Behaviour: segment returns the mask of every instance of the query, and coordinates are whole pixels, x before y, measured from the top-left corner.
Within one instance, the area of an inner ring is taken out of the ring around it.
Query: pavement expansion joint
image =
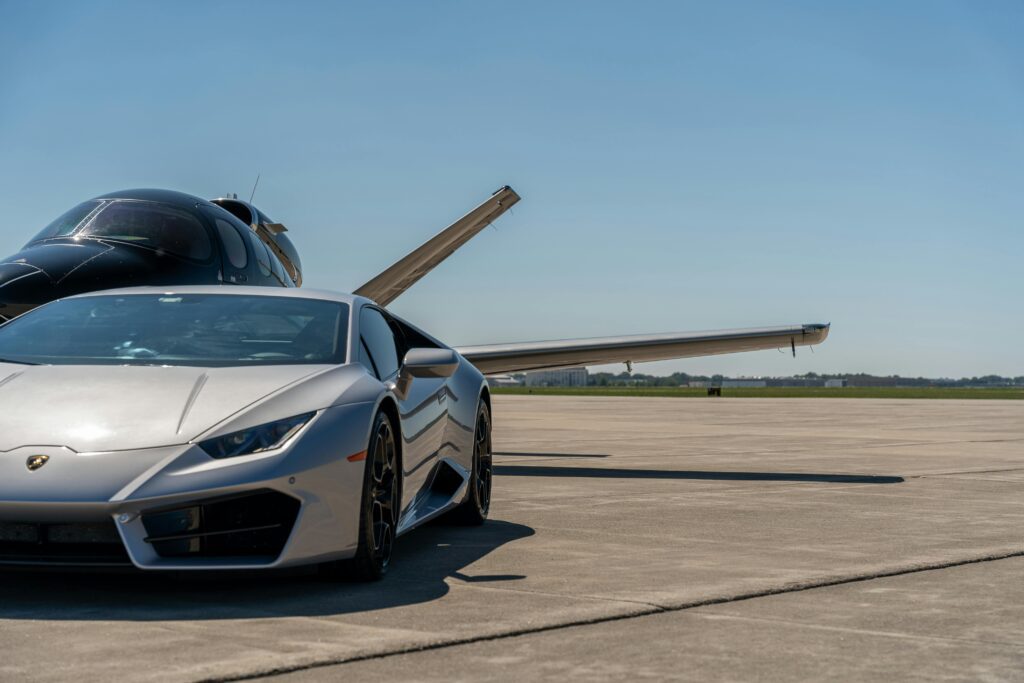
[[[1024,468],[1016,468],[983,469],[979,470],[967,470],[947,472],[940,472],[917,475],[910,475],[906,478],[926,478],[948,476],[953,476],[971,474],[990,474],[1014,472],[1024,471]]]
[[[889,638],[946,643],[965,643],[995,646],[1019,647],[1019,643],[1012,641],[1004,641],[919,634],[882,630],[832,626],[791,619],[776,618],[716,613],[701,615],[704,619],[755,622],[769,624],[783,624],[811,630],[824,631],[856,635],[878,636]]]
[[[359,655],[329,659],[229,676],[200,679],[197,683],[228,683],[266,678],[303,671],[430,651],[471,644],[514,638],[522,636],[626,620],[711,606],[741,602],[755,599],[923,572],[935,571],[968,565],[1024,557],[1024,548],[976,557],[908,566],[887,570],[785,585],[752,592],[716,597],[674,605],[656,606],[649,608],[622,614],[567,621],[562,623],[518,629],[497,633],[471,636]]]
[[[459,580],[462,585],[470,588],[493,591],[504,591],[550,597],[554,597],[577,600],[577,599],[637,606],[658,610],[665,610],[664,606],[646,601],[625,598],[589,595],[590,594],[575,594],[533,590],[528,589],[489,585],[482,585],[463,580]]]

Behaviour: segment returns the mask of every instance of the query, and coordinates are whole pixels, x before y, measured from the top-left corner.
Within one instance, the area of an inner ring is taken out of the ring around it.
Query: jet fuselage
[[[174,286],[200,284],[237,284],[291,287],[301,283],[301,267],[293,246],[282,233],[284,229],[250,205],[235,199],[204,200],[187,194],[164,190],[142,189],[111,193],[89,200],[69,210],[37,234],[19,252],[0,261],[0,323],[46,302],[84,292],[129,286]]]

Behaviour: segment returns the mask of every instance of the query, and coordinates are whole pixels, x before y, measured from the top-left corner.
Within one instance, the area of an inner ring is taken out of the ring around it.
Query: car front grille
[[[226,558],[237,557],[260,558],[271,562],[280,555],[293,527],[301,505],[297,499],[276,491],[263,490],[241,495],[204,500],[172,508],[164,508],[143,513],[142,519],[147,535],[145,541],[151,544],[161,558]]]
[[[57,523],[7,522],[0,522],[0,564],[11,564],[119,566],[132,565],[113,521],[94,523]]]

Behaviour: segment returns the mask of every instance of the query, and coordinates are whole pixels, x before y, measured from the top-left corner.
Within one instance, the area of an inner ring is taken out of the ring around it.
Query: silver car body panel
[[[0,452],[25,444],[47,445],[37,442],[41,419],[46,421],[47,443],[58,444],[80,452],[139,449],[181,444],[273,393],[320,372],[330,371],[331,367],[306,365],[212,368],[198,367],[82,365],[26,366],[0,363],[0,405],[4,406],[3,428],[0,432]]]

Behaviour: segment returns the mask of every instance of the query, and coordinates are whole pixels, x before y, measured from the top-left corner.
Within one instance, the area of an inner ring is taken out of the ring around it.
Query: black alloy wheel
[[[493,470],[491,444],[490,422],[486,404],[482,404],[478,415],[474,447],[474,467],[473,480],[476,490],[476,500],[482,521],[486,518],[489,511],[492,487],[492,478]]]
[[[467,497],[465,501],[451,513],[451,520],[457,523],[468,525],[481,525],[487,520],[491,498],[493,470],[491,444],[491,426],[489,410],[486,404],[481,400],[478,410],[474,435],[474,446],[472,466]]]
[[[396,534],[399,504],[398,497],[398,477],[396,472],[397,456],[394,436],[388,419],[384,415],[377,425],[376,437],[372,453],[368,453],[371,480],[370,486],[372,529],[372,541],[374,552],[379,558],[385,571],[390,561]]]
[[[360,522],[359,545],[355,557],[348,561],[337,564],[338,573],[353,579],[363,581],[373,581],[382,578],[389,568],[397,531],[401,492],[400,465],[395,434],[390,420],[384,412],[379,412],[375,418],[368,446],[363,479],[363,489]]]

